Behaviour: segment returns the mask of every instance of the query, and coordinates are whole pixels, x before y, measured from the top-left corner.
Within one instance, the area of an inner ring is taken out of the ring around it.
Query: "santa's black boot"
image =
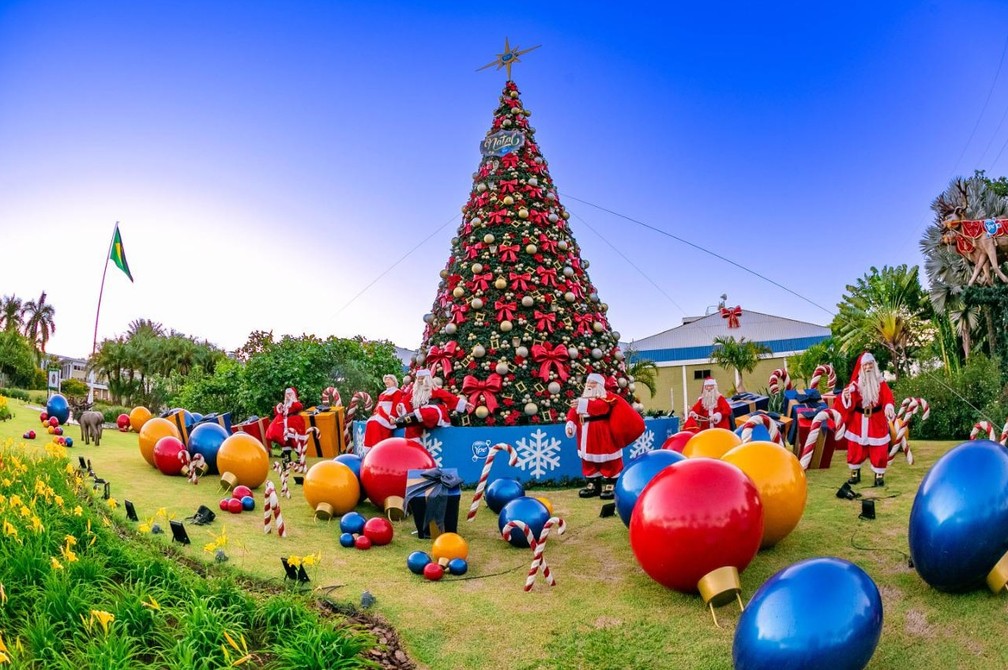
[[[873,486],[876,487],[885,487],[884,477],[884,473],[875,473],[874,483]]]
[[[583,488],[579,490],[578,494],[580,498],[589,498],[598,496],[600,494],[599,477],[593,477],[587,479],[587,485]]]
[[[600,494],[600,499],[605,500],[610,500],[614,499],[615,478],[604,478],[602,481],[601,493]]]
[[[852,469],[847,483],[850,485],[855,485],[861,483],[861,477],[860,468]]]

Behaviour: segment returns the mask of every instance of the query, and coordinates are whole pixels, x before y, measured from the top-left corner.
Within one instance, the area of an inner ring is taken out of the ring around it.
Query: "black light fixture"
[[[192,544],[189,538],[183,523],[175,520],[171,520],[169,521],[173,536],[173,541],[178,542],[184,545]]]
[[[853,490],[849,483],[845,482],[838,490],[836,494],[837,498],[841,499],[854,500],[862,495]]]
[[[79,469],[85,471],[89,469],[88,465],[85,460],[86,459],[82,456],[78,456],[79,464]]]
[[[137,522],[138,518],[133,502],[129,500],[124,500],[124,505],[126,512],[127,517],[129,521]]]
[[[296,581],[302,584],[306,583],[310,581],[303,565],[295,566],[289,564],[288,559],[284,557],[281,557],[281,562],[285,572],[285,581],[288,580]]]
[[[613,516],[615,513],[616,507],[615,503],[606,503],[601,506],[600,513],[600,518],[605,518]]]
[[[862,510],[859,519],[872,520],[876,519],[875,503],[874,499],[862,499]]]

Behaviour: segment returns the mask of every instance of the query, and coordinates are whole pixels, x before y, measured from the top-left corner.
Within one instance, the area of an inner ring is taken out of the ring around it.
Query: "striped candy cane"
[[[334,387],[330,386],[323,390],[321,397],[321,402],[324,404],[330,404],[336,406],[341,406],[342,404],[341,397],[338,390]]]
[[[820,431],[825,423],[828,429],[831,422],[836,440],[842,439],[846,431],[842,417],[836,409],[829,408],[818,412],[811,423],[809,433],[807,437],[799,460],[802,468],[807,470],[810,465]]]
[[[201,475],[207,468],[205,459],[203,455],[199,453],[196,453],[191,456],[189,464],[188,481],[194,485],[198,485],[198,480]]]
[[[282,495],[287,498],[290,499],[289,485],[288,481],[289,477],[289,473],[292,465],[291,463],[282,463],[279,461],[274,461],[272,467],[273,470],[277,473],[280,478]]]
[[[181,464],[182,472],[187,473],[187,468],[191,461],[191,455],[187,450],[183,449],[177,453],[177,457]],[[191,471],[191,468],[188,469]]]
[[[999,443],[1003,446],[1008,446],[1008,419],[1006,422],[1002,430],[1000,437]]]
[[[355,419],[359,411],[362,414],[369,413],[374,405],[372,397],[367,393],[363,391],[356,391],[351,398],[350,404],[346,411],[344,429],[344,445],[348,446],[352,444],[353,440],[352,435],[352,423]]]
[[[832,365],[828,364],[821,364],[815,368],[812,378],[811,377],[809,388],[814,389],[818,389],[818,385],[823,374],[827,374],[827,384],[831,392],[836,387],[837,377],[835,371]]]
[[[752,414],[745,422],[742,427],[741,438],[742,443],[746,443],[752,441],[752,436],[753,428],[759,425],[763,425],[768,430],[771,440],[776,443],[783,446],[783,440],[776,422],[772,418],[765,414]]]
[[[975,424],[970,434],[970,440],[975,440],[981,432],[986,432],[989,440],[991,441],[995,441],[995,428],[988,420],[981,420]]]
[[[467,521],[472,521],[475,517],[479,507],[479,503],[483,496],[487,481],[495,456],[498,451],[506,451],[510,453],[509,465],[513,467],[518,465],[518,456],[517,452],[512,445],[505,443],[497,443],[490,447],[485,462],[476,490],[474,497],[467,515]]]
[[[769,393],[776,394],[784,390],[791,390],[793,386],[787,370],[783,368],[774,369],[769,378]]]
[[[908,429],[910,420],[918,411],[922,412],[920,420],[924,421],[929,417],[930,411],[929,403],[922,398],[907,397],[903,400],[892,423],[895,435],[889,454],[890,465],[900,450],[904,451],[908,465],[914,464],[914,458],[910,449],[908,439]]]
[[[502,535],[505,540],[509,540],[512,530],[517,529],[524,533],[527,541],[533,552],[533,560],[527,576],[524,588],[526,592],[531,591],[538,573],[541,569],[545,578],[550,586],[555,586],[556,582],[548,565],[545,560],[544,553],[546,542],[553,527],[556,526],[558,536],[566,531],[566,523],[560,517],[551,517],[544,526],[538,539],[533,535],[532,531],[525,522],[518,520],[509,521],[502,530]]]
[[[279,501],[276,491],[275,486],[271,480],[267,480],[264,495],[264,533],[269,534],[272,530],[274,523],[271,523],[271,515],[277,529],[278,536],[282,538],[286,536],[286,527],[280,509]]]

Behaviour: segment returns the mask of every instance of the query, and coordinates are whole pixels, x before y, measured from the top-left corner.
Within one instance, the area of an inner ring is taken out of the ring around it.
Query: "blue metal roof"
[[[714,345],[713,345],[634,351],[628,359],[631,364],[639,360],[649,360],[655,363],[688,361],[702,359],[709,359],[714,349]],[[829,334],[804,337],[763,341],[759,343],[769,347],[773,353],[803,351],[828,338]]]

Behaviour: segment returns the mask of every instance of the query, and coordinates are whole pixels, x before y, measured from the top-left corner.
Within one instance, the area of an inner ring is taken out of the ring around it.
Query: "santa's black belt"
[[[590,416],[583,419],[584,423],[590,422],[608,419],[611,414],[607,413],[603,415],[594,416]]]
[[[871,408],[855,407],[854,410],[855,412],[862,413],[866,416],[871,416],[872,414],[883,410],[885,406],[878,405]]]

